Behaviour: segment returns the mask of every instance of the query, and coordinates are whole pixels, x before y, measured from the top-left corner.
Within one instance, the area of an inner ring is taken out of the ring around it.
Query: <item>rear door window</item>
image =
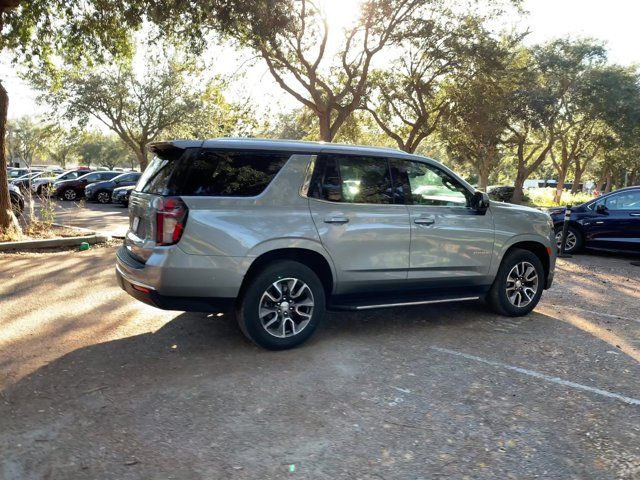
[[[329,201],[351,203],[378,204],[389,204],[394,203],[393,187],[389,170],[387,159],[382,157],[371,157],[347,155],[322,155],[317,161],[310,188],[309,196]]]
[[[177,173],[180,194],[187,196],[214,196],[249,197],[258,195],[263,192],[290,157],[292,153],[282,152],[236,151],[225,151],[206,149],[192,161],[182,161]]]

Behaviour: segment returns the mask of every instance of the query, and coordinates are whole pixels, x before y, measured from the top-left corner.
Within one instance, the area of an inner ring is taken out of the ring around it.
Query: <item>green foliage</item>
[[[66,118],[85,126],[91,118],[100,122],[119,136],[136,156],[141,169],[147,168],[147,158],[146,145],[158,138],[161,134],[188,122],[188,119],[201,115],[205,105],[204,100],[213,98],[209,95],[207,83],[203,86],[197,82],[201,73],[192,63],[182,63],[171,57],[164,59],[160,52],[147,57],[143,76],[137,75],[130,61],[124,60],[111,65],[98,67],[89,70],[79,69],[72,66],[57,70],[56,75],[32,75],[32,80],[44,93],[44,98],[51,104],[63,111]]]
[[[17,8],[7,10],[1,14],[0,31],[0,51],[8,50],[25,65],[35,70],[44,70],[52,68],[56,59],[62,59],[66,62],[85,65],[99,62],[109,55],[129,55],[133,52],[131,33],[143,24],[142,9],[146,2],[136,1],[111,2],[104,0],[20,0]]]
[[[225,96],[226,81],[220,78],[216,78],[206,85],[198,100],[199,104],[198,108],[183,114],[182,121],[163,132],[163,136],[170,138],[212,138],[228,136],[253,136],[259,126],[251,104],[248,100],[229,102]]]
[[[563,191],[561,197],[560,202],[555,202],[555,189],[547,187],[547,188],[532,189],[527,191],[528,200],[527,204],[538,207],[547,207],[547,208],[559,205],[579,205],[593,199],[593,195],[588,193],[579,193],[573,194],[568,191]]]
[[[28,166],[32,165],[36,158],[47,153],[46,144],[50,137],[51,133],[50,127],[40,120],[25,116],[8,123],[7,134],[7,146],[9,158],[13,160],[18,159]]]
[[[118,137],[114,135],[106,135],[97,131],[89,131],[82,134],[79,140],[77,148],[80,161],[82,165],[98,167],[105,167],[109,169],[116,167],[122,167],[133,168],[136,163],[136,157]]]
[[[445,87],[450,104],[445,114],[442,129],[442,137],[453,160],[459,163],[467,163],[473,166],[478,174],[480,189],[486,189],[489,177],[499,166],[501,159],[501,148],[505,140],[505,135],[513,105],[517,103],[522,79],[527,73],[526,67],[523,63],[515,46],[519,43],[521,37],[512,35],[494,38],[487,31],[477,36],[479,40],[475,48],[475,54],[468,59],[463,66],[464,74],[462,72]]]

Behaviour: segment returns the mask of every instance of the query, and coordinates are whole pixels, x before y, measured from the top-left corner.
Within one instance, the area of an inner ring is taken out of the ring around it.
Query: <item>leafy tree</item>
[[[56,124],[54,124],[47,127],[48,131],[48,140],[46,143],[45,148],[48,155],[53,162],[65,169],[68,163],[71,162],[77,158],[78,139],[79,133],[76,129],[68,129]]]
[[[229,136],[253,136],[259,126],[251,104],[248,100],[229,102],[225,97],[225,89],[227,81],[217,77],[208,84],[198,100],[199,106],[196,110],[184,114],[181,122],[169,128],[165,135],[175,138],[211,138]]]
[[[30,117],[26,116],[18,119],[8,124],[7,135],[7,147],[10,154],[10,158],[18,159],[28,167],[31,167],[34,161],[39,155],[46,154],[46,146],[51,135],[50,128],[41,122],[35,121]]]
[[[90,60],[100,60],[105,52],[125,54],[131,52],[130,32],[140,26],[143,21],[141,6],[137,1],[107,2],[100,0],[0,0],[0,53],[7,51],[24,64],[35,70],[46,70],[53,65],[53,57],[78,64]],[[6,158],[5,145],[6,125],[9,103],[7,91],[0,82],[0,233],[7,231],[11,226],[18,231],[19,227],[12,212],[6,179]]]
[[[520,36],[504,36],[500,38],[494,38],[489,34],[480,38],[474,55],[468,58],[456,79],[447,85],[446,93],[449,97],[450,104],[444,116],[441,134],[450,157],[458,163],[467,163],[471,165],[478,177],[478,185],[481,190],[486,190],[490,175],[495,172],[501,161],[505,135],[514,103],[517,99],[521,79],[526,73],[526,67],[519,59],[519,52],[516,47],[520,40]]]
[[[182,2],[174,0],[164,5],[163,16],[170,15],[171,21],[163,22],[163,30],[179,31],[191,36],[192,44],[202,46],[208,31],[215,30],[237,41],[240,46],[249,48],[264,60],[276,83],[317,117],[320,140],[331,141],[349,116],[360,106],[366,90],[373,59],[387,46],[393,42],[393,36],[398,27],[409,18],[424,1],[416,0],[365,0],[361,6],[361,16],[353,26],[342,32],[330,32],[330,26],[320,3],[314,0],[276,0],[268,2],[231,0],[223,2],[208,0],[197,2]],[[329,47],[334,41],[330,33],[342,39],[338,54],[334,55]],[[154,20],[158,18],[157,12],[151,8],[149,14]],[[429,0],[430,5],[440,0]]]
[[[435,132],[449,104],[450,99],[443,90],[442,85],[462,66],[465,57],[473,55],[478,34],[486,34],[481,27],[482,18],[466,15],[461,18],[449,11],[441,9],[428,11],[405,22],[403,29],[397,33],[399,54],[389,67],[371,72],[370,86],[363,108],[368,111],[385,134],[392,138],[399,148],[410,153],[414,153],[423,140]]]
[[[132,151],[115,135],[106,135],[97,131],[83,133],[77,148],[79,156],[83,164],[87,166],[95,165],[112,169],[116,167],[128,167],[133,168],[136,162],[136,158]]]
[[[632,70],[606,64],[602,61],[585,67],[574,87],[569,89],[565,97],[557,128],[559,132],[558,139],[554,146],[552,160],[558,176],[558,185],[554,200],[559,203],[568,173],[572,168],[574,172],[573,191],[576,191],[584,173],[591,162],[599,155],[630,139],[636,143],[633,133],[638,122],[638,103],[640,87],[637,74]]]
[[[58,76],[33,78],[37,86],[46,92],[46,97],[50,103],[63,109],[67,118],[78,121],[85,126],[90,118],[97,120],[115,133],[134,154],[142,171],[146,168],[148,161],[147,144],[158,138],[160,134],[186,121],[188,117],[199,114],[202,106],[202,91],[188,80],[199,73],[190,64],[181,64],[172,60],[164,61],[157,57],[148,59],[143,78],[138,78],[130,62],[117,63],[113,65],[99,67],[89,71],[70,69],[60,72]]]

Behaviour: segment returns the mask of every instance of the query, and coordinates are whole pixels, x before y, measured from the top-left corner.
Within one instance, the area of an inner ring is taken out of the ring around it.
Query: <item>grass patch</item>
[[[553,207],[569,205],[573,206],[582,204],[594,198],[592,194],[580,192],[572,195],[569,191],[564,191],[559,204],[554,203],[553,199],[555,192],[555,188],[549,188],[530,189],[526,192],[528,199],[528,204],[537,207],[544,207],[548,208]]]

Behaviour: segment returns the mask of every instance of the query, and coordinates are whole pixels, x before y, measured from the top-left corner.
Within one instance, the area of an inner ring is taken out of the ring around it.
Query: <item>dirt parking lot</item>
[[[559,261],[555,284],[534,313],[525,318],[502,319],[478,304],[441,305],[329,315],[318,333],[302,349],[267,353],[244,340],[231,318],[201,314],[160,311],[132,300],[116,286],[113,263],[116,245],[81,252],[2,255],[0,263],[0,479],[75,479],[352,478],[356,479],[445,478],[640,478],[640,270],[623,257],[586,255]]]

